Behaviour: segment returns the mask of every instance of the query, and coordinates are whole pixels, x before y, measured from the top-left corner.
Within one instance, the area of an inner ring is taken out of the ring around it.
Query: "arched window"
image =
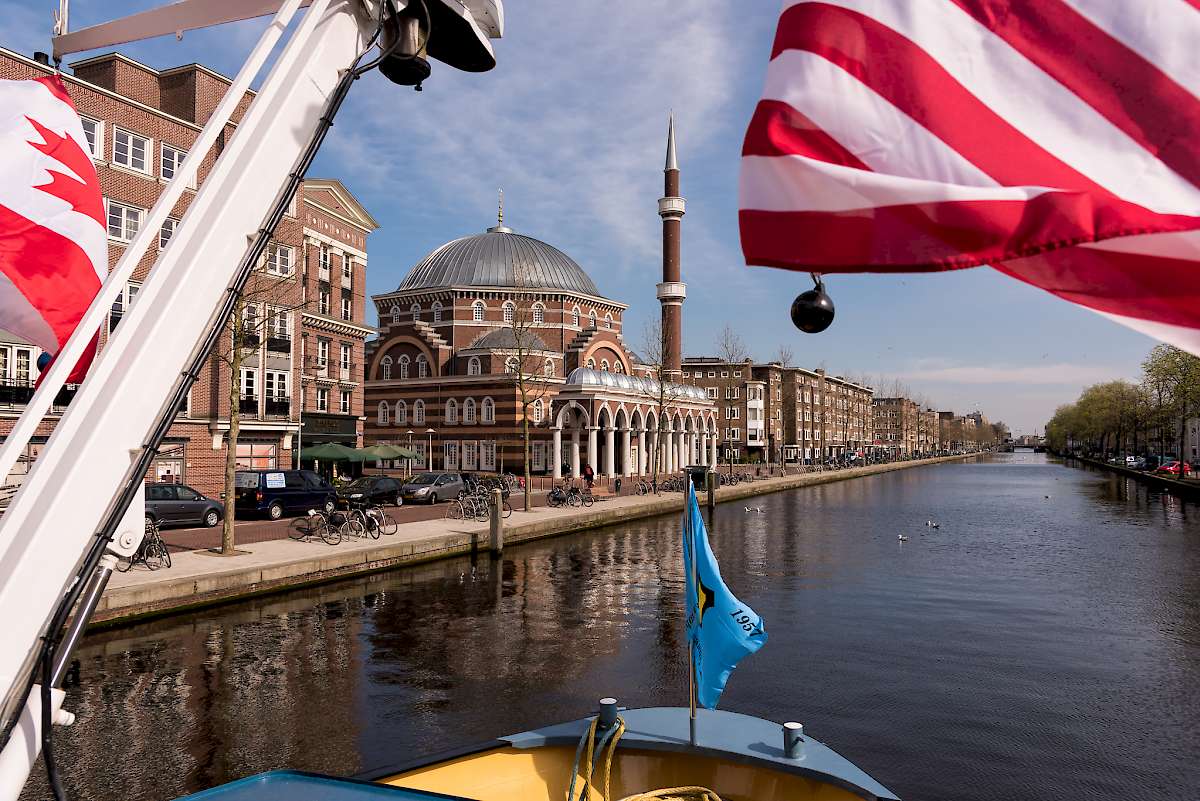
[[[399,359],[400,380],[405,380],[409,378],[409,372],[410,360],[407,355],[402,355]]]
[[[468,364],[468,376],[476,376],[481,375],[481,360],[477,357],[470,357]]]
[[[390,380],[393,362],[392,358],[389,356],[385,356],[381,361],[381,378],[384,380]]]
[[[551,359],[546,359],[544,363],[544,376],[553,376],[555,373],[553,362]]]
[[[418,378],[424,378],[429,376],[429,364],[426,356],[422,354],[417,357],[416,361],[418,372]]]
[[[377,415],[377,425],[385,425],[389,424],[389,407],[387,401],[382,401],[378,404]]]
[[[390,310],[391,320],[392,324],[398,324],[401,319],[401,308],[397,305],[393,305]]]
[[[575,306],[572,311],[572,325],[575,327],[579,327],[580,323],[580,310],[578,306]]]
[[[589,312],[589,327],[594,329],[596,326],[596,313],[594,309]]]
[[[613,318],[611,313],[605,313],[605,328],[611,330],[613,329]]]
[[[519,363],[517,357],[509,357],[505,363],[505,372],[509,374],[517,374],[519,367]]]
[[[485,424],[495,423],[495,403],[489,396],[488,398],[483,399],[481,406],[481,422]]]
[[[532,419],[534,423],[541,423],[544,416],[544,406],[542,398],[537,398],[532,405]]]
[[[394,420],[396,425],[407,425],[408,419],[408,412],[407,403],[401,399],[396,405],[395,416]]]
[[[414,424],[421,425],[425,424],[425,405],[423,401],[419,399],[414,402],[413,409],[413,418]]]
[[[545,324],[545,307],[540,303],[536,303],[533,308],[533,323],[537,325]]]
[[[592,357],[587,360],[586,367],[589,369],[595,369],[596,365],[595,361]]]
[[[481,301],[475,301],[472,306],[472,319],[476,322],[480,322],[484,320],[485,304]]]
[[[608,359],[601,359],[601,370],[604,372],[609,372],[610,366]]]
[[[468,397],[463,404],[463,423],[469,425],[475,424],[476,420],[476,405],[474,399]]]
[[[503,319],[505,323],[513,323],[515,319],[515,305],[511,301],[503,303]]]
[[[432,305],[432,320],[436,323],[442,321],[442,315],[443,305],[438,301],[434,301]]]
[[[446,424],[457,424],[458,418],[458,403],[453,399],[449,399],[445,405],[444,416]]]
[[[420,320],[421,310],[421,305],[415,303],[410,306],[410,311],[412,319],[415,322]]]
[[[624,369],[623,364],[618,360],[614,362],[613,371],[618,374],[624,374]]]

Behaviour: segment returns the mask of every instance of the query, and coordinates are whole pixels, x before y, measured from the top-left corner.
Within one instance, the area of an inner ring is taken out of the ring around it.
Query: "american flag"
[[[940,271],[985,265],[1200,355],[1200,59],[1200,0],[795,0],[785,3],[777,29],[763,93],[746,133],[742,157],[739,216],[743,251],[748,264],[822,273]]]

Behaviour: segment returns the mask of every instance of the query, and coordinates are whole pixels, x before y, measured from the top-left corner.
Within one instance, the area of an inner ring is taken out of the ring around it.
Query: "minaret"
[[[663,336],[663,360],[664,379],[679,380],[681,373],[682,306],[686,294],[686,286],[681,280],[680,250],[681,220],[685,212],[685,199],[679,195],[679,171],[676,154],[673,119],[673,114],[670,118],[664,172],[664,196],[658,200],[658,212],[662,220],[663,230],[663,281],[657,285],[657,296],[661,305],[661,324]]]

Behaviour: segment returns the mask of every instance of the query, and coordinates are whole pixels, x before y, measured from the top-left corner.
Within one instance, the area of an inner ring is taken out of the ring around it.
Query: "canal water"
[[[800,720],[811,735],[839,750],[905,799],[1196,799],[1200,788],[1200,509],[1121,478],[1020,453],[909,470],[762,497],[718,508],[712,527],[712,545],[734,592],[765,617],[770,642],[735,671],[720,706],[774,720]],[[452,560],[90,635],[80,649],[81,675],[67,698],[79,722],[59,735],[58,757],[72,799],[166,799],[263,770],[288,767],[349,774],[591,712],[597,697],[612,694],[629,706],[686,703],[678,518],[671,516],[508,549],[500,562]],[[30,801],[50,795],[40,773],[24,793]]]

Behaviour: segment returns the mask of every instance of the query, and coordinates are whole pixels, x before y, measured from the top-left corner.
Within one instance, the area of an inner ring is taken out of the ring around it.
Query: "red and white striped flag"
[[[938,271],[986,265],[1200,355],[1200,61],[1200,13],[1194,0],[795,0],[786,3],[779,21],[764,90],[746,135],[741,168],[739,227],[747,264],[826,273]]]
[[[80,121],[62,80],[57,75],[26,81],[0,80],[0,326],[54,355],[65,344],[99,290],[107,265],[107,234],[100,186]],[[95,353],[94,339],[67,381],[81,381]]]

